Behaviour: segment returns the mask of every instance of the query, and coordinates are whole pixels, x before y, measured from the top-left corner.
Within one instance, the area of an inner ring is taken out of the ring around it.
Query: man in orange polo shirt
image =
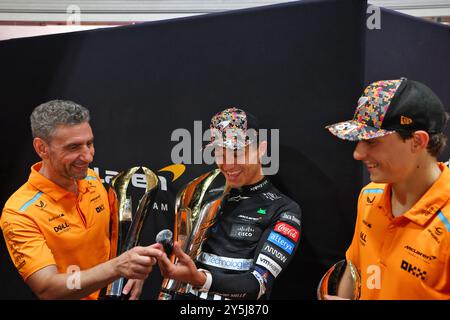
[[[403,78],[374,82],[367,87],[359,101],[353,120],[335,124],[327,127],[330,132],[340,138],[357,142],[353,155],[355,159],[363,162],[368,169],[372,183],[363,188],[359,196],[357,218],[353,240],[346,254],[346,259],[351,262],[359,272],[361,281],[360,299],[450,299],[450,171],[444,164],[437,162],[437,158],[445,146],[447,138],[443,133],[448,117],[440,100],[427,86],[418,82]],[[352,298],[352,279],[348,264],[337,291],[339,297]]]
[[[124,294],[130,293],[130,299],[138,299],[144,282],[160,254],[160,245],[145,247],[136,247],[110,260],[110,213],[107,193],[96,173],[87,167],[94,157],[94,138],[89,122],[89,110],[71,101],[53,100],[38,106],[30,116],[33,139],[33,146],[42,161],[32,166],[28,181],[15,192],[5,204],[0,220],[0,224],[11,257],[20,274],[36,295],[41,299],[96,299],[100,288],[121,277],[129,279],[124,289]]]

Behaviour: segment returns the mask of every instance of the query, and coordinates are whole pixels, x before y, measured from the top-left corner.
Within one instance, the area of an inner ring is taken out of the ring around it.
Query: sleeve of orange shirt
[[[354,233],[353,237],[352,242],[346,252],[346,257],[347,261],[351,261],[356,268],[360,271],[361,270],[359,261],[360,261],[359,249],[359,245],[360,223],[360,218],[361,220],[360,213],[361,211],[359,207],[361,202],[360,200],[362,196],[362,192],[361,190],[358,200],[358,207]]]
[[[1,224],[4,237],[9,253],[14,264],[25,281],[31,275],[35,272],[49,265],[57,264],[51,251],[48,247],[45,239],[39,228],[32,219],[23,214],[18,213],[5,208],[2,214],[1,219]]]
[[[110,259],[115,258],[117,253],[118,241],[119,225],[118,206],[118,201],[114,191],[110,188],[108,191],[108,199],[110,211],[110,238],[111,246],[110,255]]]

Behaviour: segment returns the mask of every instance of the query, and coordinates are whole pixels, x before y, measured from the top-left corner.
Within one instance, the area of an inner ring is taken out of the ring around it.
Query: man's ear
[[[420,130],[413,133],[411,149],[412,152],[415,153],[419,152],[427,148],[429,140],[429,135],[426,131]]]
[[[267,147],[268,145],[267,141],[261,141],[258,146],[258,154],[260,161],[261,159],[261,158],[265,155],[267,151]]]
[[[47,159],[49,156],[49,145],[42,139],[38,137],[37,137],[33,139],[33,146],[36,152],[41,159]]]

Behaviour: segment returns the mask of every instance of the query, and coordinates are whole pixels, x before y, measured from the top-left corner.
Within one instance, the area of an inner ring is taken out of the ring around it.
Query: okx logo
[[[404,260],[402,260],[401,267],[403,270],[422,280],[425,280],[426,272]]]

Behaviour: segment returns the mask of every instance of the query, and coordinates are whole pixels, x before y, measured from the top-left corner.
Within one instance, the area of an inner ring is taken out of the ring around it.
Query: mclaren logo
[[[157,172],[169,172],[173,174],[171,182],[173,182],[179,178],[185,171],[186,168],[184,164],[175,164],[164,167]],[[144,173],[135,173],[131,179],[131,183],[134,187],[141,188],[146,188],[146,181]],[[104,178],[100,179],[102,183],[110,184],[113,177],[120,172],[113,170],[104,170]],[[160,189],[163,191],[167,191],[167,178],[161,175],[157,175],[160,182]],[[100,178],[100,169],[97,167],[92,168]]]
[[[175,164],[173,165],[169,165],[157,171],[160,172],[171,172],[173,175],[172,182],[173,182],[179,178],[185,171],[186,168],[185,165],[181,164]]]
[[[428,255],[408,245],[407,245],[403,248],[405,249],[409,252],[414,256],[418,256],[419,257],[423,259],[421,260],[428,261],[432,261],[436,259],[436,256],[430,255]]]

